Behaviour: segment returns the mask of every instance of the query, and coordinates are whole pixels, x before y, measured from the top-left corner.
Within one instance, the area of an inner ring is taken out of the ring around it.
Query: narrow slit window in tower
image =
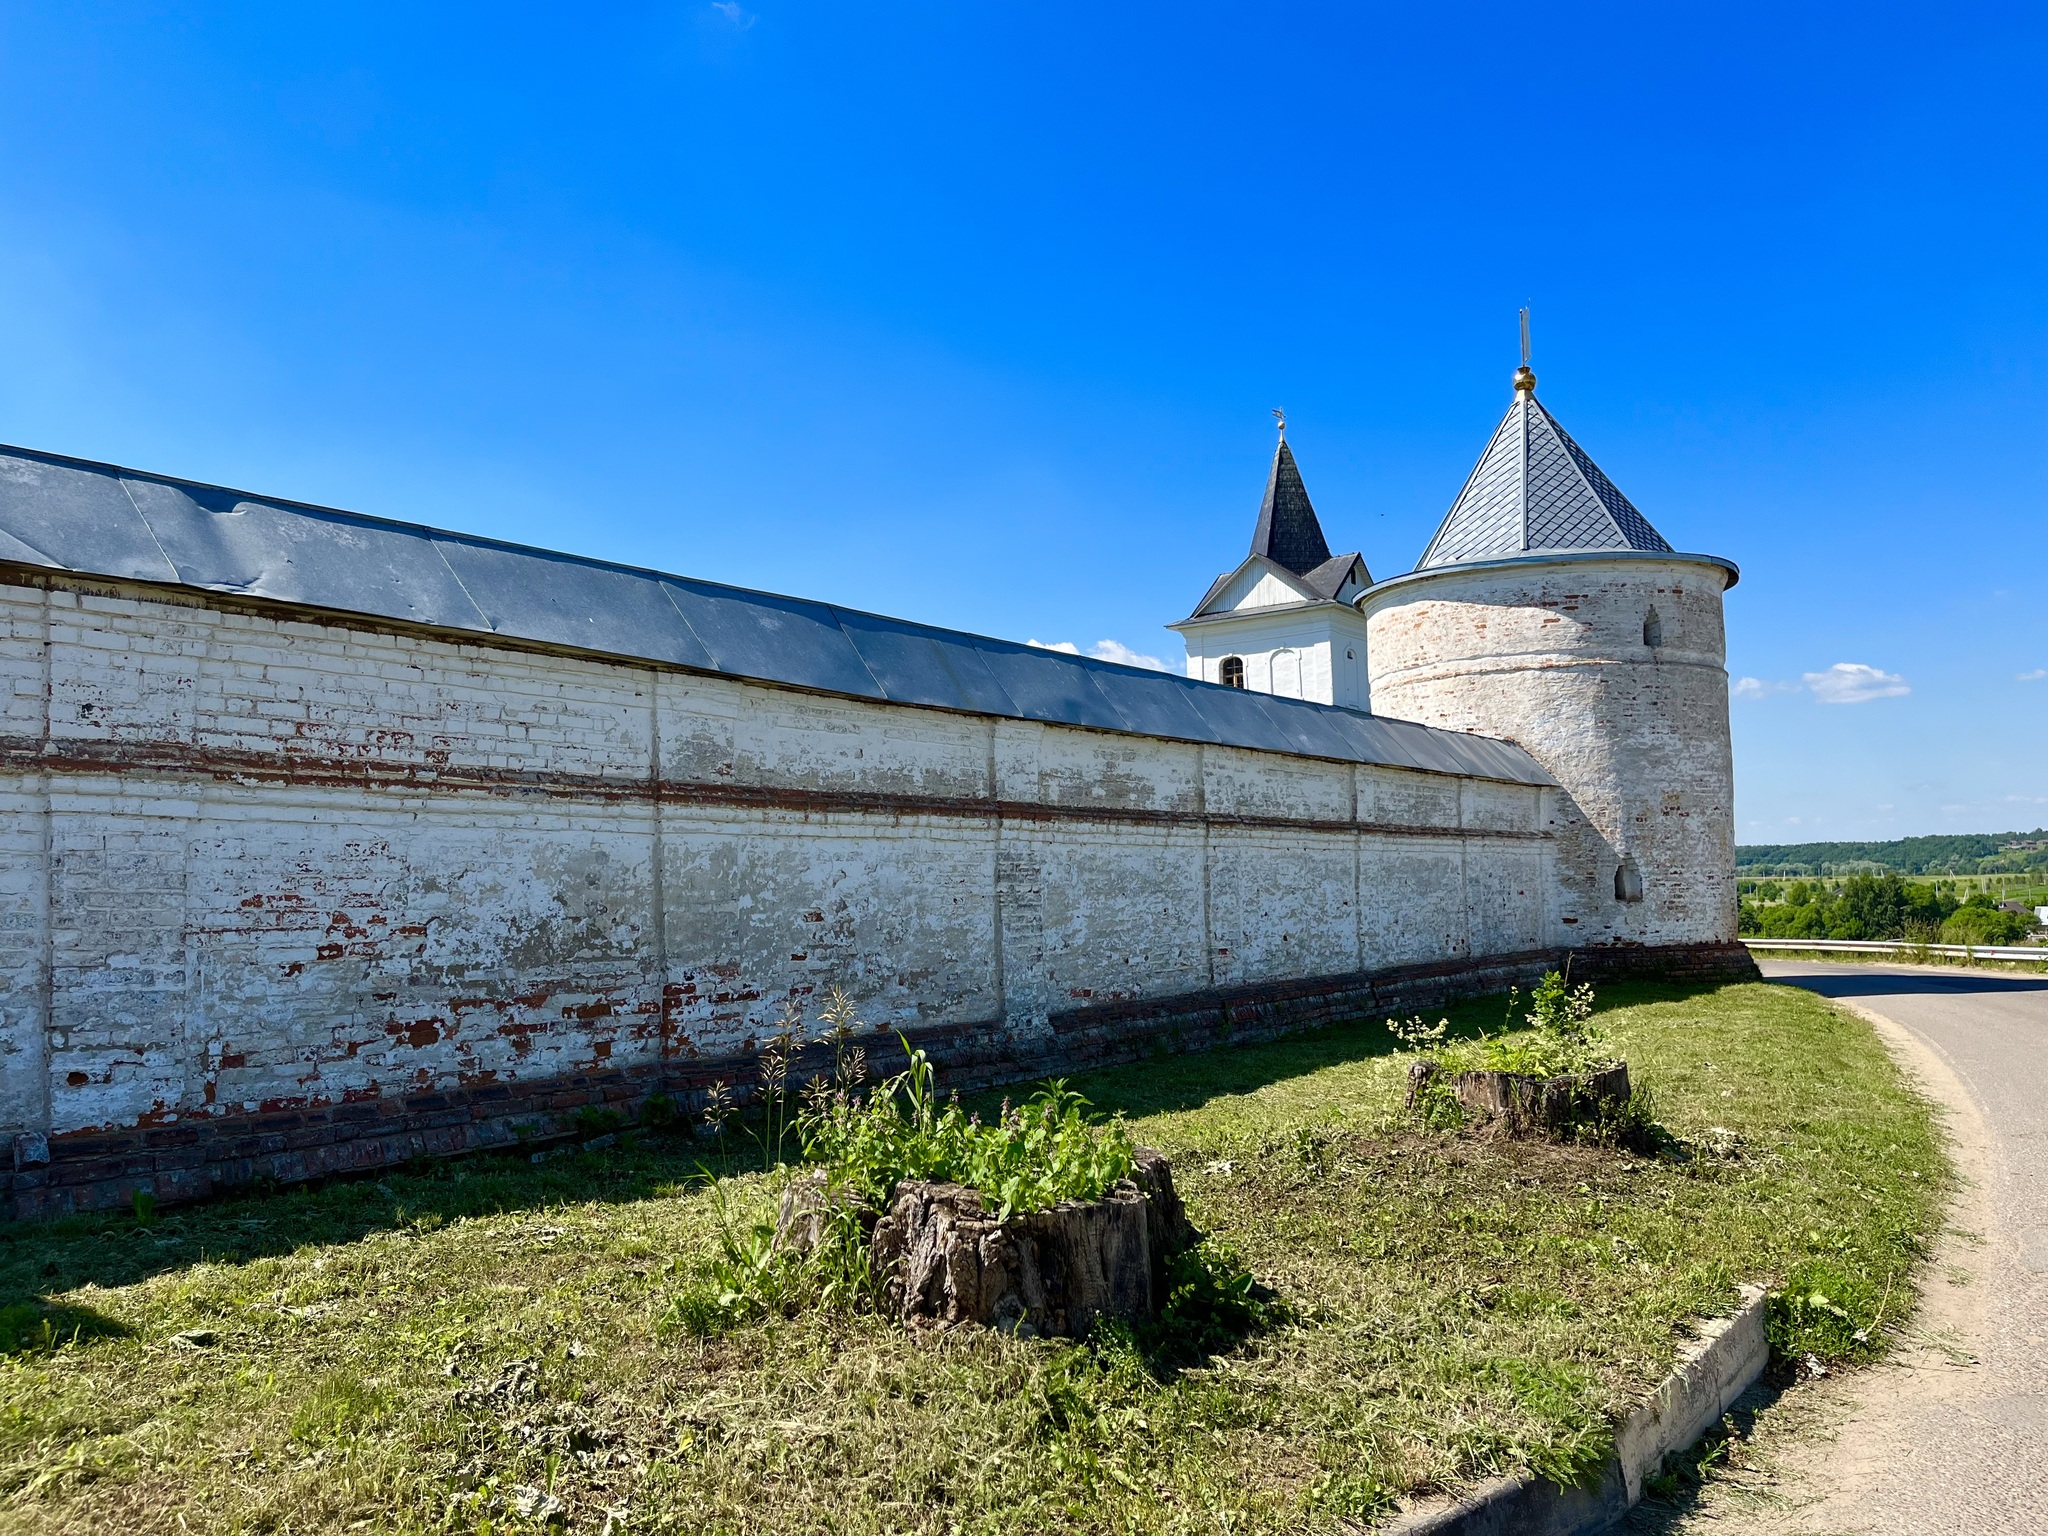
[[[1650,648],[1660,648],[1663,644],[1663,633],[1660,617],[1654,607],[1647,612],[1643,627],[1643,643]]]
[[[1219,666],[1218,680],[1223,686],[1243,689],[1246,685],[1244,661],[1239,657],[1231,656],[1222,659]]]
[[[1624,856],[1617,867],[1614,883],[1616,900],[1625,903],[1639,902],[1643,899],[1644,891],[1640,870],[1632,857]]]

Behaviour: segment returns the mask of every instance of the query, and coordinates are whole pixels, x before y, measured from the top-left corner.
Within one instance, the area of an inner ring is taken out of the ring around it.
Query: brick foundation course
[[[581,1111],[610,1111],[629,1121],[657,1093],[694,1112],[713,1083],[725,1082],[744,1098],[756,1079],[756,1057],[735,1055],[510,1083],[496,1083],[268,1113],[220,1115],[127,1130],[18,1138],[4,1215],[25,1220],[125,1207],[141,1192],[165,1206],[258,1187],[306,1183],[374,1171],[422,1158],[545,1144],[576,1134]],[[939,1064],[945,1086],[971,1090],[1233,1044],[1255,1043],[1341,1022],[1384,1017],[1529,984],[1570,958],[1574,980],[1651,979],[1709,984],[1760,979],[1755,962],[1740,943],[1539,951],[1207,991],[1139,1002],[1104,1003],[1051,1015],[1049,1034],[1021,1038],[996,1022],[922,1028],[906,1036]],[[877,1074],[895,1071],[902,1055],[892,1034],[866,1041]],[[799,1074],[826,1064],[815,1046],[799,1064]]]

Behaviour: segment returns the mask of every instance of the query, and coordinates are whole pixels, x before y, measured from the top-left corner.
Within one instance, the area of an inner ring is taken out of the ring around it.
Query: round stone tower
[[[1550,812],[1558,865],[1547,927],[1559,945],[1732,945],[1736,939],[1732,770],[1721,594],[1737,580],[1737,566],[1717,556],[1676,553],[1536,399],[1536,377],[1525,364],[1516,374],[1514,401],[1414,572],[1374,584],[1356,600],[1367,621],[1371,696],[1376,713],[1511,739],[1532,754],[1562,786]]]

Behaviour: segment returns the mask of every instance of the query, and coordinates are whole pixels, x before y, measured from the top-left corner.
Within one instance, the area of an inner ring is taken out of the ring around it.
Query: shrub
[[[1979,893],[1972,896],[1942,924],[1943,941],[1954,944],[2009,944],[2021,942],[2029,935],[2033,926],[2025,914],[2002,910],[1987,894]]]

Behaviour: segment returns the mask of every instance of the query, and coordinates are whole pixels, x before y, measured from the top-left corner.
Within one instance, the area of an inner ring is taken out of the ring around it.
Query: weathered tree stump
[[[1620,1109],[1632,1094],[1627,1063],[1618,1062],[1597,1071],[1549,1078],[1497,1071],[1473,1071],[1449,1075],[1449,1084],[1464,1109],[1498,1126],[1511,1135],[1554,1134],[1605,1111]],[[1434,1062],[1418,1061],[1410,1065],[1407,1104],[1412,1108],[1442,1074]]]
[[[1019,1213],[999,1222],[980,1191],[956,1184],[905,1181],[897,1185],[870,1238],[870,1261],[882,1284],[882,1309],[910,1326],[940,1328],[974,1324],[1030,1335],[1081,1337],[1098,1318],[1135,1319],[1153,1312],[1166,1293],[1165,1262],[1192,1238],[1164,1156],[1141,1148],[1132,1177],[1120,1181],[1096,1201],[1067,1201],[1049,1210]],[[826,1186],[820,1174],[794,1183],[784,1198],[777,1239],[807,1250],[822,1239],[828,1215]]]

